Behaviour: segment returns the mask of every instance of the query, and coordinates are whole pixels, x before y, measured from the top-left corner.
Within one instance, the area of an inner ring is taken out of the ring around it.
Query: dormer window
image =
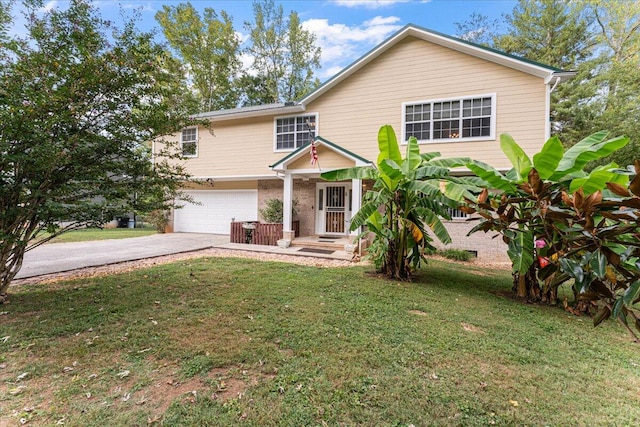
[[[289,117],[275,118],[275,151],[291,151],[311,142],[317,134],[317,114]]]

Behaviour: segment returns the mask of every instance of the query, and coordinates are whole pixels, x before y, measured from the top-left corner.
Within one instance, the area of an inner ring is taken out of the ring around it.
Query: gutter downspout
[[[545,85],[549,88],[547,90],[545,102],[545,142],[549,139],[551,135],[551,120],[550,116],[551,100],[551,93],[554,91],[561,80],[561,77],[557,76],[555,82],[551,87],[551,81]]]

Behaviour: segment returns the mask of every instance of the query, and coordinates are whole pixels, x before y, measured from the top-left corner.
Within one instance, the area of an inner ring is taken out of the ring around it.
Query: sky
[[[516,4],[515,0],[361,0],[299,0],[295,1],[275,1],[282,5],[286,16],[292,9],[297,12],[304,28],[316,35],[316,44],[322,48],[321,67],[315,74],[321,81],[325,81],[356,60],[407,24],[413,24],[450,35],[456,36],[456,22],[463,22],[473,13],[480,13],[494,19],[511,12]],[[145,0],[101,0],[94,2],[103,18],[119,23],[123,21],[121,15],[132,16],[134,9],[138,11],[140,19],[137,25],[140,30],[146,31],[157,30],[159,42],[164,40],[154,15],[165,5],[176,6],[181,1]],[[248,37],[243,25],[245,21],[251,21],[253,17],[252,0],[233,0],[219,1],[191,0],[191,4],[201,12],[208,6],[219,12],[223,9],[232,17],[235,29],[242,41]],[[45,3],[45,9],[57,7],[65,8],[70,3],[66,0],[50,0]],[[19,19],[15,31],[20,32]]]

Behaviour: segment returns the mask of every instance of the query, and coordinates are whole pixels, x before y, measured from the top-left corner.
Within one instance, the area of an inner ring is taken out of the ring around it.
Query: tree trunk
[[[20,260],[15,264],[11,265],[7,265],[3,263],[0,267],[0,304],[2,304],[8,300],[8,290],[11,283],[14,278],[21,268],[24,251],[20,256]]]
[[[5,241],[0,246],[0,304],[2,304],[8,300],[8,289],[12,281],[20,270],[22,265],[25,251],[25,245],[19,244],[15,244]]]
[[[532,265],[524,275],[516,273],[513,274],[514,281],[513,290],[516,294],[518,298],[525,299],[532,302],[539,302],[543,300],[542,291],[538,283],[535,265]]]

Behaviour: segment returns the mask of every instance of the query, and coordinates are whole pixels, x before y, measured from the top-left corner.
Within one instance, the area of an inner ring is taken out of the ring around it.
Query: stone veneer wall
[[[297,215],[293,218],[300,220],[300,236],[307,236],[315,234],[315,192],[317,180],[312,179],[305,181],[299,179],[295,179],[293,192],[295,197],[298,201],[297,208]],[[275,180],[260,180],[258,183],[258,209],[264,208],[266,204],[266,200],[273,198],[283,200],[283,181],[279,179]]]

